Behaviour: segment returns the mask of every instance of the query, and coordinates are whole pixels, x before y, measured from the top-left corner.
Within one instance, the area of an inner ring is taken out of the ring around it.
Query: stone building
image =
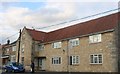
[[[48,32],[44,32],[33,29],[29,29],[25,27],[23,28],[20,39],[20,62],[23,63],[27,71],[30,68],[31,61],[34,61],[35,65],[35,69],[41,71],[39,70],[49,71],[74,72],[117,72],[118,70],[118,50],[116,46],[117,30],[118,20],[118,14],[120,13],[116,13],[112,14],[95,19],[90,20],[85,22],[80,23],[67,27],[59,29],[54,31]],[[18,59],[18,52],[16,52],[16,59]],[[17,44],[17,48],[18,50],[19,43],[18,41]]]
[[[2,53],[1,51],[2,55],[1,57],[2,61],[2,65],[4,65],[8,63],[9,61],[12,62],[16,62],[16,41],[11,43],[10,42],[9,40],[7,43],[7,44],[2,45],[2,49],[1,47]]]

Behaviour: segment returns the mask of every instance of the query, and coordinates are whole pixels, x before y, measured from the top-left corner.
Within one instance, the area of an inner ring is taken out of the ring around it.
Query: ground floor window
[[[79,56],[70,56],[70,65],[79,64]]]
[[[21,57],[21,63],[24,64],[24,57]]]
[[[103,62],[103,55],[101,54],[91,54],[90,57],[90,63],[93,64],[102,64]]]
[[[52,60],[52,64],[61,64],[61,57],[53,57]]]
[[[15,55],[11,55],[11,62],[15,62],[16,60],[16,59]]]

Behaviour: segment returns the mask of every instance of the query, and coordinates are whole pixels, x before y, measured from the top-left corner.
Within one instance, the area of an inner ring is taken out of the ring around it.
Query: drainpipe
[[[69,58],[69,40],[67,40],[67,70],[69,73],[69,61],[70,63]]]
[[[20,55],[20,49],[21,37],[21,28],[19,34],[19,40],[18,38],[19,42],[18,49],[18,54],[17,63],[19,63]]]
[[[71,63],[70,60],[71,62],[70,57],[70,50],[73,48],[71,43],[68,39],[68,43],[67,41],[68,45],[67,43],[68,48],[67,52],[68,56],[67,54],[68,58],[68,70],[69,74],[70,74],[71,70],[70,72],[71,68],[70,67]]]

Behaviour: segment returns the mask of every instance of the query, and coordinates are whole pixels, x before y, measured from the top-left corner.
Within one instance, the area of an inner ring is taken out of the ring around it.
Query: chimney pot
[[[10,40],[7,40],[7,44],[10,44]]]

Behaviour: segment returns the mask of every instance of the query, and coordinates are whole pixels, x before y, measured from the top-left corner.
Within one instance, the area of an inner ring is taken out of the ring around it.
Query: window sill
[[[104,63],[90,63],[90,65],[102,65]]]
[[[103,42],[94,42],[92,43],[88,43],[91,44],[98,44]]]
[[[62,65],[60,64],[51,64],[54,65]]]
[[[73,64],[70,66],[79,66],[79,64]]]
[[[53,48],[56,49],[62,49],[60,48]]]

